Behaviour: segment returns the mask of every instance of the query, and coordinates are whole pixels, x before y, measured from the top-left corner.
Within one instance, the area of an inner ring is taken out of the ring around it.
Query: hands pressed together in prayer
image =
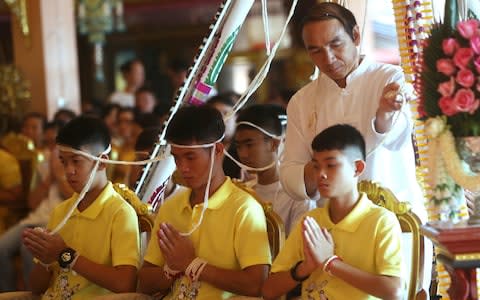
[[[158,237],[158,243],[164,257],[166,263],[171,269],[184,272],[192,261],[196,258],[195,251],[193,244],[189,238],[180,234],[173,226],[167,223],[162,223],[157,233]]]
[[[66,244],[60,235],[56,233],[52,235],[47,230],[39,228],[26,228],[23,233],[23,242],[28,250],[32,253],[33,256],[45,264],[50,264],[56,261],[63,249],[67,248]]]
[[[306,216],[302,224],[304,260],[300,267],[302,275],[309,275],[314,272],[318,268],[323,268],[326,261],[334,255],[334,242],[332,237],[328,230],[320,227],[316,221],[312,217]]]

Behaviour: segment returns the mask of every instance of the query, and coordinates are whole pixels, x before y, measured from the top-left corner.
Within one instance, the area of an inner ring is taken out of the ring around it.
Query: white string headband
[[[240,121],[236,123],[236,129],[238,129],[238,127],[242,125],[246,125],[252,127],[253,127],[269,137],[274,139],[281,140],[283,137],[283,135],[278,136],[253,123],[246,121]]]
[[[250,171],[261,172],[272,168],[278,163],[278,159],[274,159],[271,163],[266,166],[262,167],[253,167],[246,165],[239,161],[224,149],[224,154],[243,170]],[[240,121],[236,123],[236,129],[242,125],[246,125],[254,128],[258,130],[269,137],[281,141],[283,141],[284,136],[282,135],[278,136],[253,123],[246,121]],[[283,123],[286,122],[286,116],[282,115],[277,117],[281,120],[281,124],[284,125]]]
[[[54,234],[58,232],[64,226],[86,194],[89,190],[92,184],[95,177],[96,172],[100,163],[101,157],[103,155],[107,155],[111,150],[111,145],[108,146],[106,150],[99,154],[99,156],[94,156],[87,152],[63,145],[56,145],[60,151],[73,153],[79,155],[83,156],[87,158],[95,161],[95,164],[92,169],[87,182],[83,188],[74,204],[70,208],[68,212],[63,219],[49,234]]]
[[[210,165],[208,179],[206,187],[204,193],[204,198],[203,205],[199,220],[191,230],[185,233],[180,231],[180,235],[187,236],[191,235],[194,231],[198,229],[202,222],[206,210],[208,206],[208,201],[210,190],[211,182],[213,171],[215,148],[215,144],[221,143],[225,136],[224,133],[219,139],[211,143],[200,144],[190,145],[185,145],[173,143],[170,143],[170,145],[175,147],[188,149],[209,148],[211,147],[210,160]]]

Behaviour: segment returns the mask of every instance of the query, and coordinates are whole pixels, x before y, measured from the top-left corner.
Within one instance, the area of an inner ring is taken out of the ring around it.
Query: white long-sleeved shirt
[[[360,179],[368,179],[376,181],[391,189],[400,200],[412,203],[413,210],[423,221],[427,221],[427,216],[422,192],[416,180],[414,151],[412,143],[412,136],[413,124],[409,105],[404,105],[400,113],[396,114],[393,125],[391,130],[384,134],[377,133],[374,126],[375,116],[384,87],[391,82],[396,82],[404,87],[404,78],[401,68],[391,65],[376,63],[364,57],[358,67],[348,75],[345,88],[341,88],[327,76],[323,74],[297,92],[292,98],[287,109],[288,123],[284,156],[280,166],[280,179],[285,190],[291,197],[297,200],[303,200],[309,198],[306,192],[304,177],[304,167],[312,158],[311,142],[316,135],[326,128],[336,124],[349,124],[357,128],[364,136],[368,153],[374,150],[367,158],[367,167]]]
[[[298,201],[292,200],[290,196],[284,191],[279,181],[265,185],[256,184],[253,188],[263,202],[264,201],[271,202],[273,210],[281,217],[285,225],[285,229],[287,236],[290,232],[290,231],[305,213],[315,208],[316,208],[316,202],[309,200]]]

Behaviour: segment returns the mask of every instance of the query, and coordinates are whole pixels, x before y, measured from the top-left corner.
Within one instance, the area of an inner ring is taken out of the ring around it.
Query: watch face
[[[61,260],[64,262],[68,262],[72,260],[72,253],[68,252],[63,252],[61,255]]]
[[[60,254],[58,260],[58,262],[61,268],[68,268],[74,259],[76,251],[74,249],[70,248],[65,248]]]

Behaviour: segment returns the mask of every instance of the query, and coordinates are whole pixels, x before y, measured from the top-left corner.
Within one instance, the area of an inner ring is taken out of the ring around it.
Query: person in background
[[[112,145],[112,152],[118,153],[115,158],[122,161],[133,161],[135,158],[135,143],[140,130],[140,128],[136,122],[135,117],[135,113],[133,108],[124,107],[119,110],[118,115],[118,135],[116,140],[117,144]],[[131,165],[115,165],[113,169],[112,180],[115,183],[123,183],[128,185],[130,180],[130,175]]]
[[[61,126],[56,122],[51,122],[46,125],[45,136],[49,138],[53,138],[53,145],[49,142],[44,144],[49,151],[48,162],[50,169],[46,178],[42,178],[40,182],[32,190],[28,196],[28,205],[31,211],[28,215],[13,226],[0,236],[0,269],[0,292],[13,291],[16,289],[16,281],[17,277],[15,273],[14,262],[14,256],[20,252],[22,260],[22,269],[25,284],[28,290],[28,279],[33,266],[33,258],[31,254],[22,244],[22,233],[25,229],[30,227],[45,226],[54,207],[60,203],[62,199],[70,197],[73,193],[73,191],[66,179],[62,164],[58,156],[55,140],[57,132]]]
[[[281,89],[283,90],[274,90],[270,93],[269,97],[266,102],[268,104],[275,104],[283,107],[286,109],[291,98],[295,93],[295,91],[286,89]]]
[[[37,112],[30,112],[25,115],[22,122],[21,126],[20,133],[25,136],[32,140],[34,144],[37,149],[43,149],[43,135],[46,123],[47,123],[46,117],[42,114]]]
[[[157,103],[157,100],[152,90],[145,86],[138,89],[135,94],[135,110],[137,114],[142,114],[153,113],[155,107]]]
[[[316,207],[316,203],[310,200],[300,201],[296,201],[290,198],[283,189],[279,180],[279,149],[283,133],[283,128],[282,121],[286,121],[286,112],[284,108],[276,105],[265,105],[253,105],[248,107],[240,112],[237,119],[237,124],[233,144],[239,157],[240,162],[248,167],[257,168],[263,168],[271,165],[271,167],[265,170],[248,172],[256,175],[257,181],[253,188],[261,200],[272,203],[273,209],[281,218],[285,225],[286,236],[303,214]]]
[[[135,94],[138,89],[144,84],[145,80],[145,72],[143,63],[138,59],[133,59],[126,62],[119,67],[126,85],[124,91],[117,91],[110,95],[109,102],[118,104],[124,107],[135,107]]]
[[[76,113],[71,110],[63,108],[56,111],[55,115],[54,113],[53,121],[57,121],[62,123],[65,124],[72,120],[72,119],[76,117]]]

